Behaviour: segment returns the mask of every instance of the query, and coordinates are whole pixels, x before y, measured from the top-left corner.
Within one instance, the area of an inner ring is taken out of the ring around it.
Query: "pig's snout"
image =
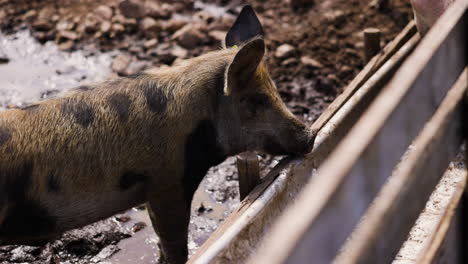
[[[297,136],[298,141],[294,150],[292,151],[296,154],[306,154],[311,152],[313,148],[315,140],[315,133],[313,133],[307,128],[306,128],[301,131],[301,134]]]

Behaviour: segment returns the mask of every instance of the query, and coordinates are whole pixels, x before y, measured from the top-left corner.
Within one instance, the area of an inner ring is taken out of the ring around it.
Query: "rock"
[[[72,49],[74,45],[74,42],[72,40],[68,40],[68,41],[63,42],[58,46],[60,50],[65,51]]]
[[[52,27],[51,23],[48,21],[44,19],[38,19],[38,20],[34,22],[32,26],[35,30],[42,31],[47,31],[51,29]]]
[[[333,11],[329,11],[323,14],[323,16],[328,22],[333,23],[340,23],[344,21],[345,17],[345,12],[344,12],[340,10],[331,10]]]
[[[47,20],[51,19],[51,18],[56,12],[55,8],[54,8],[51,6],[46,6],[39,11],[38,15],[38,19],[42,19]]]
[[[276,49],[275,53],[275,57],[282,59],[284,59],[293,56],[295,52],[295,48],[292,45],[288,44],[282,44]]]
[[[9,59],[5,53],[0,49],[0,64],[4,64],[9,62]]]
[[[58,20],[60,19],[60,16],[56,14],[54,14],[51,18],[50,20],[55,23],[59,21]]]
[[[6,11],[2,9],[1,11],[0,9],[0,23],[3,23],[5,19],[6,22],[7,15]]]
[[[84,32],[88,33],[92,33],[96,32],[98,28],[99,20],[94,14],[88,14],[85,18],[83,24],[83,26]]]
[[[318,61],[308,56],[302,56],[300,59],[301,63],[306,66],[318,68],[323,68],[323,65]]]
[[[298,61],[297,59],[293,57],[294,58],[289,58],[284,60],[284,61],[281,62],[281,65],[286,66],[295,65],[299,62]]]
[[[208,24],[212,23],[215,19],[213,15],[209,12],[205,10],[201,10],[193,14],[193,20],[196,21],[202,22]]]
[[[112,25],[111,29],[113,32],[114,33],[118,34],[124,31],[125,31],[125,29],[123,25],[121,24],[116,23]]]
[[[139,19],[145,16],[145,9],[144,4],[142,1],[136,0],[125,0],[119,3],[119,9],[120,11],[125,17]]]
[[[194,48],[200,44],[205,38],[204,34],[199,30],[199,28],[194,25],[189,24],[175,32],[171,39],[173,39],[177,41],[179,45],[185,48],[190,49]]]
[[[98,253],[98,254],[91,259],[91,262],[95,263],[100,262],[98,263],[102,263],[101,261],[109,258],[120,250],[120,249],[118,246],[114,245],[109,245],[105,247]]]
[[[161,19],[165,19],[170,18],[173,12],[173,8],[169,5],[165,3],[163,4],[162,5],[156,2],[151,1],[147,1],[145,4],[146,15],[154,18]]]
[[[188,53],[189,52],[185,49],[177,45],[175,45],[171,48],[170,53],[173,55],[178,58],[182,58],[182,59],[187,57]]]
[[[112,26],[111,22],[107,21],[103,21],[100,26],[100,31],[103,33],[108,33],[110,30]]]
[[[225,37],[227,33],[228,32],[223,31],[215,30],[214,31],[210,31],[208,34],[209,37],[219,44],[222,44],[224,41]]]
[[[65,40],[75,40],[79,37],[77,33],[72,31],[62,30],[64,31],[60,31],[57,36],[59,41],[59,42]]]
[[[308,6],[314,3],[314,0],[290,0],[290,3],[293,8],[304,7],[304,6]]]
[[[75,26],[73,22],[66,20],[60,20],[56,25],[56,30],[58,31],[71,30]]]
[[[113,12],[111,7],[105,5],[101,5],[95,9],[95,14],[105,20],[110,20],[112,18]]]
[[[177,57],[173,55],[170,49],[170,44],[168,43],[164,43],[157,46],[157,47],[148,52],[151,56],[155,57],[161,62],[165,64],[170,65],[176,58]]]
[[[33,253],[36,251],[36,255],[38,250],[37,247],[24,246],[20,246],[11,251],[11,255],[10,260],[14,262],[31,262],[35,259],[32,254]],[[32,249],[34,250],[29,250]]]
[[[155,38],[148,40],[143,43],[143,45],[146,49],[150,49],[154,47],[158,44],[158,40]]]
[[[210,24],[209,25],[207,29],[209,31],[217,30],[224,31],[228,31],[232,24],[234,23],[235,17],[229,14],[230,15],[224,15],[216,19]]]
[[[135,223],[132,228],[132,232],[135,233],[143,229],[147,226],[145,222],[141,221],[136,223]]]
[[[111,67],[114,72],[125,75],[125,72],[131,61],[131,57],[127,55],[121,54],[120,53],[113,61]]]
[[[185,26],[188,22],[186,20],[175,18],[173,18],[165,23],[163,27],[164,29],[165,30],[171,33],[173,33]]]
[[[144,33],[148,38],[154,38],[158,36],[162,29],[162,27],[157,21],[150,17],[146,17],[141,20],[139,25],[140,31]]]
[[[30,10],[23,15],[23,20],[29,20],[27,21],[35,19],[37,16],[38,15],[36,10]]]

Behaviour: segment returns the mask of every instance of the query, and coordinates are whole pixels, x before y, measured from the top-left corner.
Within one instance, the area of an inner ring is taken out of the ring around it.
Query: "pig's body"
[[[50,100],[21,109],[10,110],[0,113],[0,244],[22,243],[29,244],[52,238],[64,231],[94,222],[147,201],[152,224],[160,238],[163,258],[172,263],[184,263],[187,257],[187,232],[192,197],[198,185],[210,167],[223,161],[227,156],[248,150],[259,150],[274,154],[307,153],[312,147],[314,135],[290,113],[282,102],[263,62],[265,48],[263,39],[255,37],[263,32],[253,10],[249,7],[244,9],[226,39],[226,47],[238,46],[217,51],[189,60],[171,68],[150,70],[136,76],[109,81],[99,85],[79,87],[64,97]]]
[[[418,30],[422,34],[420,35],[425,35],[437,20],[454,0],[411,0],[411,5],[412,3],[416,23]]]
[[[146,201],[146,192],[156,192],[160,194],[171,192],[173,187],[184,182],[184,168],[197,165],[186,164],[185,155],[195,154],[188,140],[191,134],[196,134],[198,129],[214,129],[212,120],[215,110],[212,102],[218,102],[215,85],[223,85],[222,80],[216,81],[213,77],[223,78],[223,66],[235,55],[235,50],[223,50],[196,59],[181,66],[161,71],[148,72],[132,79],[124,78],[97,86],[78,89],[64,97],[48,101],[22,110],[16,109],[0,113],[0,128],[4,139],[0,147],[0,186],[7,195],[2,199],[9,209],[14,210],[0,221],[0,237],[7,239],[9,235],[16,237],[22,233],[25,239],[31,239],[31,235],[39,236],[56,233],[85,225]],[[218,155],[207,167],[217,164],[231,154],[219,148]],[[209,147],[209,143],[198,137],[197,144]],[[211,67],[199,67],[199,63],[218,64]],[[187,76],[198,76],[197,80],[184,79]],[[43,219],[36,222],[31,219]],[[198,186],[198,179],[193,182]]]

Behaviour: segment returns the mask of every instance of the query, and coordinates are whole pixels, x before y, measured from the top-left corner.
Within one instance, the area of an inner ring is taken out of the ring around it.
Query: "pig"
[[[209,168],[220,163],[229,156],[245,151],[261,151],[275,155],[305,154],[311,151],[316,134],[289,111],[281,99],[265,63],[265,45],[262,26],[252,8],[246,5],[225,37],[224,48],[180,63],[169,68],[150,69],[138,74],[93,85],[83,85],[62,96],[33,104],[21,109],[11,109],[0,113],[0,244],[39,244],[55,238],[65,231],[84,226],[140,204],[146,203],[153,227],[160,239],[161,261],[172,263],[185,263],[188,254],[187,240],[191,201],[195,191]]]
[[[454,0],[411,0],[411,2],[413,9],[414,16],[418,31],[423,36],[425,35],[437,20]]]

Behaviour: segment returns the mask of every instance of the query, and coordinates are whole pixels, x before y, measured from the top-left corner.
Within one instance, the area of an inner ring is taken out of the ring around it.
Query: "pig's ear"
[[[256,71],[258,66],[262,60],[265,53],[265,44],[263,39],[258,38],[249,42],[240,48],[233,60],[228,66],[226,70],[225,75],[224,94],[229,95],[236,90],[244,88],[249,80],[254,77]]]
[[[244,6],[235,22],[227,34],[225,40],[225,47],[229,48],[236,45],[240,45],[258,36],[263,37],[264,33],[263,28],[253,9],[250,5]]]

